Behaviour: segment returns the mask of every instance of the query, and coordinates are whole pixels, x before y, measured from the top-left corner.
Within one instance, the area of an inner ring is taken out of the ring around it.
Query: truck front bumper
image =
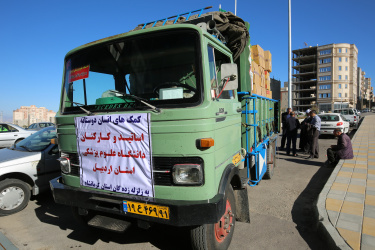
[[[193,226],[205,224],[217,223],[224,213],[225,208],[224,203],[224,194],[218,194],[211,199],[200,201],[189,201],[169,200],[115,193],[107,193],[68,186],[62,183],[62,178],[59,177],[50,181],[51,188],[55,202],[61,204],[76,207],[107,214],[118,217],[123,217],[124,221],[129,218],[174,226]],[[129,201],[154,205],[164,206],[169,208],[169,219],[165,219],[125,212],[123,208],[123,201]]]

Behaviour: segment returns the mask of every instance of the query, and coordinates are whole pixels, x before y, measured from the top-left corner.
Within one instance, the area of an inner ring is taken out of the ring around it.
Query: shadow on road
[[[169,226],[156,225],[147,230],[144,230],[134,226],[123,233],[115,233],[104,230],[97,230],[87,226],[82,225],[74,219],[70,207],[54,203],[53,196],[49,193],[36,198],[36,204],[40,206],[34,210],[37,217],[41,222],[56,226],[65,231],[69,229],[73,231],[67,235],[67,237],[76,241],[91,245],[94,245],[97,241],[112,242],[125,245],[148,242],[157,248],[162,249],[190,249],[190,241],[188,232],[185,228],[167,227]],[[77,246],[76,242],[73,246]]]
[[[315,226],[318,219],[314,211],[314,203],[317,199],[320,193],[330,176],[334,168],[330,168],[320,167],[301,194],[299,196],[294,203],[292,210],[292,220],[296,223],[296,227],[302,238],[304,239],[311,249],[323,249],[326,247],[322,243],[321,239],[317,240],[316,230]],[[317,162],[322,166],[324,164],[321,162]]]

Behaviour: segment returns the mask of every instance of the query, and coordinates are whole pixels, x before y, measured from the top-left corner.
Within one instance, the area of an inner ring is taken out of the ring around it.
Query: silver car
[[[0,148],[13,146],[12,145],[19,142],[25,138],[36,132],[37,131],[29,131],[22,128],[14,124],[6,123],[0,123]]]
[[[344,116],[339,113],[325,113],[323,114],[318,114],[318,115],[321,119],[321,127],[320,134],[324,134],[333,135],[333,130],[337,128],[340,128],[343,133],[348,133],[349,131],[350,123]]]
[[[57,160],[59,156],[58,146],[51,143],[51,139],[56,139],[56,127],[48,127],[37,132],[11,147],[0,150],[0,216],[9,215],[20,211],[26,207],[30,199],[31,194],[36,195],[45,190],[49,190],[49,180],[53,179],[60,175],[60,165]]]
[[[49,122],[40,122],[38,123],[34,123],[30,125],[27,129],[28,130],[40,130],[46,127],[52,126],[56,126],[53,123]]]

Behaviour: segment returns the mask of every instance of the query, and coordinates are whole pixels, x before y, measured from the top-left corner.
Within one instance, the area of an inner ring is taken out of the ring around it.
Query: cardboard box
[[[270,75],[268,71],[266,71],[264,72],[265,76],[265,88],[268,90],[270,90]]]
[[[264,50],[258,45],[255,45],[251,46],[251,56],[254,61],[260,66],[265,67]]]
[[[259,95],[266,97],[266,89],[262,87],[261,90],[261,94]]]
[[[259,66],[256,62],[253,61],[252,64],[252,69],[251,67],[254,76],[253,79],[253,85],[261,86],[261,70]]]
[[[266,77],[265,72],[268,72],[266,71],[265,71],[263,67],[260,67],[261,75],[261,86],[262,88],[266,88]]]
[[[272,56],[270,51],[264,51],[265,68],[265,70],[269,71],[267,72],[272,72]]]

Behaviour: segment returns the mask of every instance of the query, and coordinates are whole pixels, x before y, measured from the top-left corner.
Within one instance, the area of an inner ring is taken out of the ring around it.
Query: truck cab
[[[89,225],[110,230],[125,231],[131,223],[146,228],[155,223],[190,228],[194,248],[199,249],[204,245],[212,245],[214,249],[225,249],[230,245],[236,220],[250,222],[247,192],[248,177],[250,170],[243,167],[247,153],[242,153],[247,127],[243,125],[243,104],[238,92],[246,90],[239,83],[249,72],[249,65],[238,68],[230,49],[221,41],[199,25],[184,23],[137,30],[107,38],[84,45],[69,52],[65,58],[60,108],[56,116],[58,139],[60,152],[61,176],[50,182],[55,201],[72,207],[73,214]],[[266,131],[266,124],[272,121],[265,116],[264,121],[257,120],[262,130]],[[272,113],[270,106],[262,105],[264,112]],[[251,157],[247,157],[247,164],[252,166]],[[259,139],[263,140],[267,136],[265,131]],[[242,60],[249,61],[247,53]],[[259,134],[252,133],[251,135],[258,138]],[[260,129],[252,131],[259,133]]]

